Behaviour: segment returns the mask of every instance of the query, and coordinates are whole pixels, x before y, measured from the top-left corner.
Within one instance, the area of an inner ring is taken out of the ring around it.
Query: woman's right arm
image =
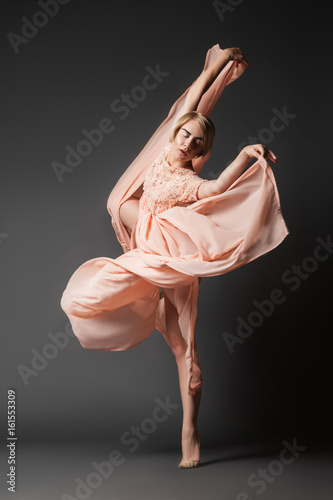
[[[183,114],[192,111],[196,111],[199,103],[203,95],[209,88],[222,70],[231,60],[243,62],[246,66],[250,66],[250,64],[243,55],[240,48],[233,47],[223,50],[212,65],[201,74],[191,87],[187,95],[183,110]]]

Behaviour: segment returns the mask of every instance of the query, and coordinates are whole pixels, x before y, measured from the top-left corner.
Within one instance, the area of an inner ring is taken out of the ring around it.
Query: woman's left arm
[[[199,103],[203,95],[209,88],[222,70],[231,60],[243,62],[246,66],[250,66],[250,64],[243,55],[240,48],[233,47],[233,48],[224,49],[217,58],[213,64],[200,75],[189,90],[183,109],[183,114],[192,111],[196,111]]]
[[[200,199],[221,194],[231,186],[243,172],[252,158],[259,158],[260,156],[271,159],[273,162],[277,163],[277,158],[273,152],[260,144],[252,145],[244,147],[236,158],[221,174],[216,180],[203,182],[200,186],[198,192],[198,199]]]

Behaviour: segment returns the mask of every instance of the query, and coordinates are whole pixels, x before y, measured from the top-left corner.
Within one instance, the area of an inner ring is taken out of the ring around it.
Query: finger
[[[259,159],[260,156],[264,156],[264,151],[262,146],[258,145],[254,146],[253,147],[253,156]]]
[[[252,65],[246,58],[243,54],[242,50],[240,48],[239,53],[241,57],[241,62],[243,62],[246,66],[250,66]]]
[[[277,158],[275,154],[264,145],[258,145],[259,149],[263,152],[261,153],[264,158],[268,158],[274,162],[277,163]]]
[[[256,146],[257,150],[260,154],[261,155],[265,158],[267,155],[268,150],[267,149],[264,145],[259,144],[257,145]]]
[[[251,64],[243,55],[242,58],[242,62],[247,66],[252,66],[252,62]]]
[[[268,158],[270,158],[273,162],[277,163],[278,161],[276,156],[271,150],[267,150],[267,154]]]

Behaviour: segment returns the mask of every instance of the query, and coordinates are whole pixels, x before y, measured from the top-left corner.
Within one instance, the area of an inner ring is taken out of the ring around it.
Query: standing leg
[[[201,391],[197,392],[194,396],[188,394],[187,377],[187,368],[185,356],[187,345],[181,333],[178,322],[178,315],[177,311],[165,293],[165,314],[167,333],[166,340],[173,352],[177,365],[179,377],[179,382],[183,411],[182,438],[182,461],[179,466],[184,468],[196,466],[200,457],[200,438],[197,427],[197,420],[201,397]]]

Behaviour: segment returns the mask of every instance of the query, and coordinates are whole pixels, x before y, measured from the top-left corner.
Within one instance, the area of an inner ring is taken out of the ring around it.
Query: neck
[[[193,169],[192,162],[191,160],[188,161],[184,160],[180,160],[176,158],[172,150],[170,150],[166,158],[168,162],[171,166]]]

